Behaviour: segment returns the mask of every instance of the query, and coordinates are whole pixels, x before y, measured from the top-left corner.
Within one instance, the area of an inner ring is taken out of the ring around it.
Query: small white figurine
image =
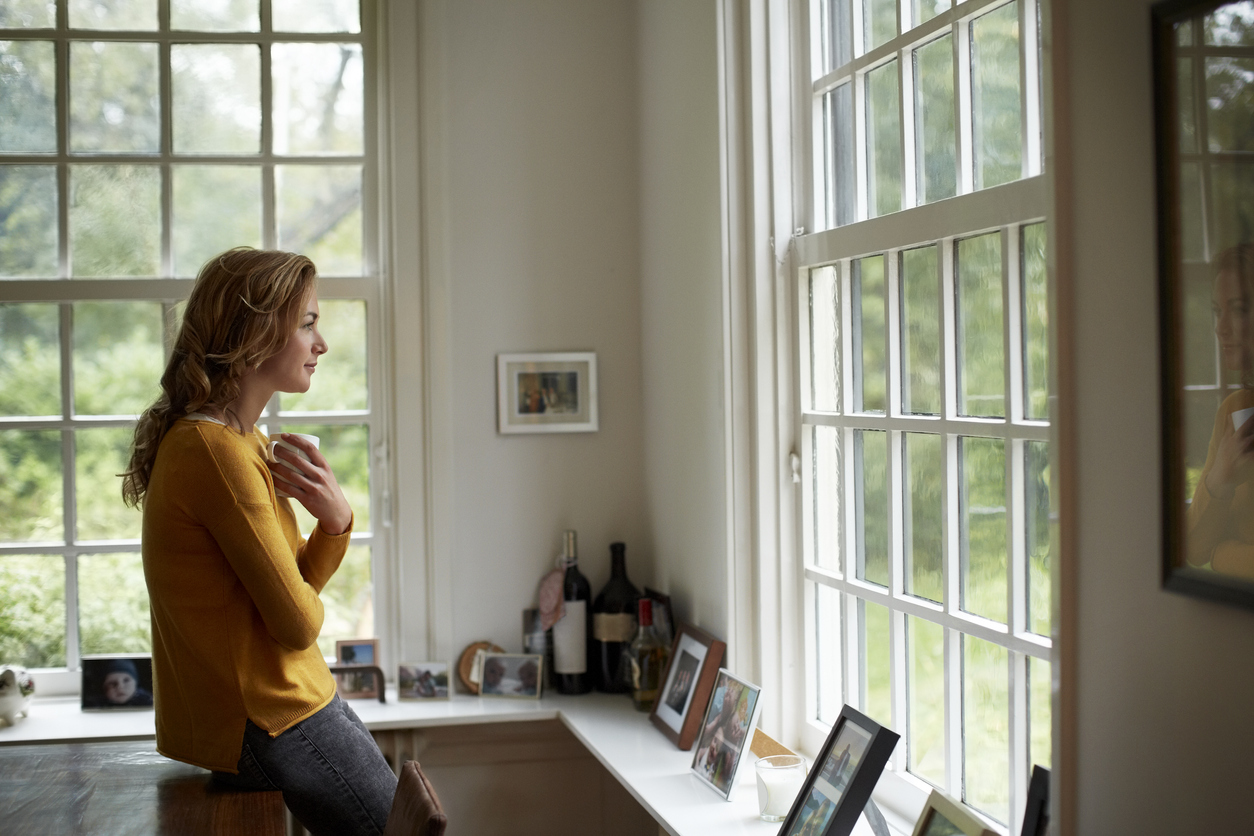
[[[6,666],[0,669],[0,719],[10,726],[16,724],[18,717],[28,716],[30,700],[34,692],[34,679],[23,669]]]

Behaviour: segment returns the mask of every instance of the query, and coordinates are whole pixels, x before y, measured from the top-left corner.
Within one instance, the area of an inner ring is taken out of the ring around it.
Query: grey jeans
[[[214,780],[225,786],[237,789],[280,790],[289,810],[313,836],[351,836],[355,834],[381,835],[389,814],[398,781],[366,728],[354,712],[337,694],[327,706],[276,737],[247,721],[237,775],[215,771]]]

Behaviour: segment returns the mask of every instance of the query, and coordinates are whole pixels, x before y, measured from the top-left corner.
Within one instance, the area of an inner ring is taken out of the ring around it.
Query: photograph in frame
[[[378,639],[370,638],[336,640],[336,658],[338,665],[379,665]],[[374,674],[370,672],[350,672],[348,673],[337,673],[335,677],[341,698],[347,699],[362,698],[377,698],[383,683],[378,683]]]
[[[557,352],[505,354],[497,355],[498,431],[503,434],[526,433],[594,432],[599,429],[596,352]]]
[[[80,694],[81,708],[85,710],[114,710],[151,709],[153,705],[152,659],[150,654],[135,655],[103,655],[83,657],[81,661],[81,689]]]
[[[750,744],[761,712],[761,688],[732,674],[726,668],[719,668],[697,740],[691,770],[701,781],[728,800]]]
[[[900,736],[849,706],[845,705],[833,726],[779,832],[779,836],[849,836],[863,811]]]
[[[702,719],[708,704],[726,649],[725,643],[690,624],[681,624],[671,646],[670,658],[662,679],[662,687],[650,713],[650,721],[681,750],[686,751],[692,747],[702,726]]]
[[[511,654],[485,653],[483,659],[480,686],[480,695],[486,697],[514,698],[523,699],[539,699],[542,693],[543,671],[544,656],[539,654]]]
[[[933,789],[928,798],[913,831],[912,836],[997,836],[996,831],[992,830],[974,814],[938,790]]]
[[[397,678],[398,700],[437,700],[449,698],[449,664],[444,662],[419,662],[399,665]]]

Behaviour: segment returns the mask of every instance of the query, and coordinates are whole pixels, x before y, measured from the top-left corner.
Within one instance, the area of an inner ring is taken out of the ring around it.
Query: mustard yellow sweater
[[[1225,433],[1232,430],[1231,416],[1236,411],[1254,406],[1254,390],[1242,388],[1225,399],[1217,411],[1207,457],[1188,514],[1187,550],[1189,563],[1196,566],[1208,566],[1218,572],[1254,580],[1254,472],[1247,466],[1238,470],[1236,487],[1228,498],[1212,496],[1206,485],[1206,478],[1214,464],[1219,445]]]
[[[325,613],[318,594],[339,567],[349,541],[349,531],[331,537],[318,526],[307,542],[301,537],[288,498],[277,498],[263,455],[267,438],[257,430],[245,435],[216,422],[183,419],[175,423],[161,443],[144,502],[142,556],[151,605],[157,748],[165,756],[214,770],[236,773],[246,719],[275,736],[329,704],[336,685],[316,644]]]

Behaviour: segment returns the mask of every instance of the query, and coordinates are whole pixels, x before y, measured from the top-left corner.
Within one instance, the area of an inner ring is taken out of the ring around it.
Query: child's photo
[[[148,708],[153,706],[152,683],[152,665],[150,656],[129,657],[83,657],[82,664],[81,706],[85,709],[111,709]]]

